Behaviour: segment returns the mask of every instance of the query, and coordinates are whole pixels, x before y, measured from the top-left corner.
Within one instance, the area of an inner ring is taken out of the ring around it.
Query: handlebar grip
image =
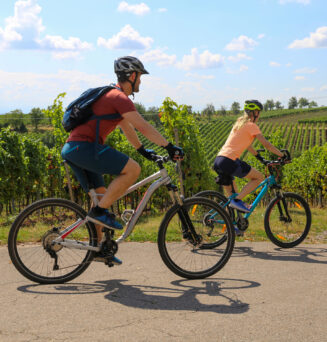
[[[281,153],[282,151],[286,156],[287,160],[291,160],[291,156],[289,151],[286,149],[281,149]]]
[[[256,151],[259,153],[260,152],[265,152],[265,149],[257,149]]]

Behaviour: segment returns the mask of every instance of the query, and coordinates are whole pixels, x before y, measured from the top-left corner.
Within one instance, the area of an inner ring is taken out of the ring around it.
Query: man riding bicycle
[[[128,96],[138,92],[141,81],[141,75],[148,73],[139,59],[131,56],[125,56],[114,61],[114,68],[118,82],[115,89],[109,91],[93,103],[92,108],[93,113],[100,116],[110,113],[119,113],[119,118],[108,120],[100,120],[99,141],[96,141],[96,120],[90,120],[72,130],[62,150],[62,156],[72,168],[83,189],[87,192],[93,187],[98,194],[103,194],[97,206],[93,207],[88,214],[88,219],[96,224],[98,239],[99,243],[102,238],[102,226],[112,229],[123,229],[122,225],[115,219],[115,215],[107,210],[117,199],[121,197],[130,186],[136,182],[141,170],[140,165],[126,155],[104,144],[106,138],[118,125],[128,140],[145,158],[152,160],[152,151],[144,148],[135,132],[135,128],[153,143],[166,149],[172,160],[182,159],[184,155],[183,150],[169,142],[150,124],[138,113],[133,103]],[[103,174],[118,175],[105,189]],[[116,264],[121,264],[120,260],[115,257]]]

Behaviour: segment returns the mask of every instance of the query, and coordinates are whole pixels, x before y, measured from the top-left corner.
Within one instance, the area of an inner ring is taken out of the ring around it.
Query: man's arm
[[[123,119],[124,120],[120,121],[119,126],[122,130],[127,139],[135,149],[137,149],[141,147],[142,145],[136,133],[134,128],[127,120]]]
[[[121,122],[125,121],[131,125],[136,129],[149,140],[159,146],[166,146],[168,145],[168,141],[149,123],[136,111],[132,111],[134,112],[128,112],[124,114],[123,115],[124,120]],[[136,133],[134,130],[134,134],[136,135]],[[124,129],[122,128],[124,132],[125,133]],[[132,142],[133,146],[135,146]]]

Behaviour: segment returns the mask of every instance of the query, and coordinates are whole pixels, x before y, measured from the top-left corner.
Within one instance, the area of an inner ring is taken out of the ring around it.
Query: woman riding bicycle
[[[263,160],[262,156],[251,146],[255,138],[268,150],[280,157],[284,156],[282,152],[265,139],[257,125],[260,113],[263,108],[262,104],[256,100],[246,100],[244,107],[244,114],[237,119],[227,140],[219,152],[214,163],[214,169],[220,176],[223,174],[229,176],[235,190],[237,192],[234,176],[241,178],[246,178],[250,180],[231,202],[229,206],[243,212],[249,212],[250,208],[241,200],[254,190],[264,179],[264,175],[243,161],[239,159],[243,152],[247,150],[259,160]],[[232,193],[232,185],[224,185],[224,189],[230,197]]]

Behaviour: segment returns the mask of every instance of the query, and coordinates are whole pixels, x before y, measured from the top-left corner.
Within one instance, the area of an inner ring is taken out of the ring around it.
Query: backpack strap
[[[113,120],[121,118],[121,115],[118,113],[114,113],[102,115],[95,115],[93,111],[92,109],[92,111],[93,115],[88,119],[91,120],[96,120],[96,144],[98,144],[99,139],[100,121],[103,120]],[[114,84],[115,83],[111,83],[108,87],[110,89],[108,89],[103,93],[106,93],[112,89],[116,89],[122,91],[122,89]]]

